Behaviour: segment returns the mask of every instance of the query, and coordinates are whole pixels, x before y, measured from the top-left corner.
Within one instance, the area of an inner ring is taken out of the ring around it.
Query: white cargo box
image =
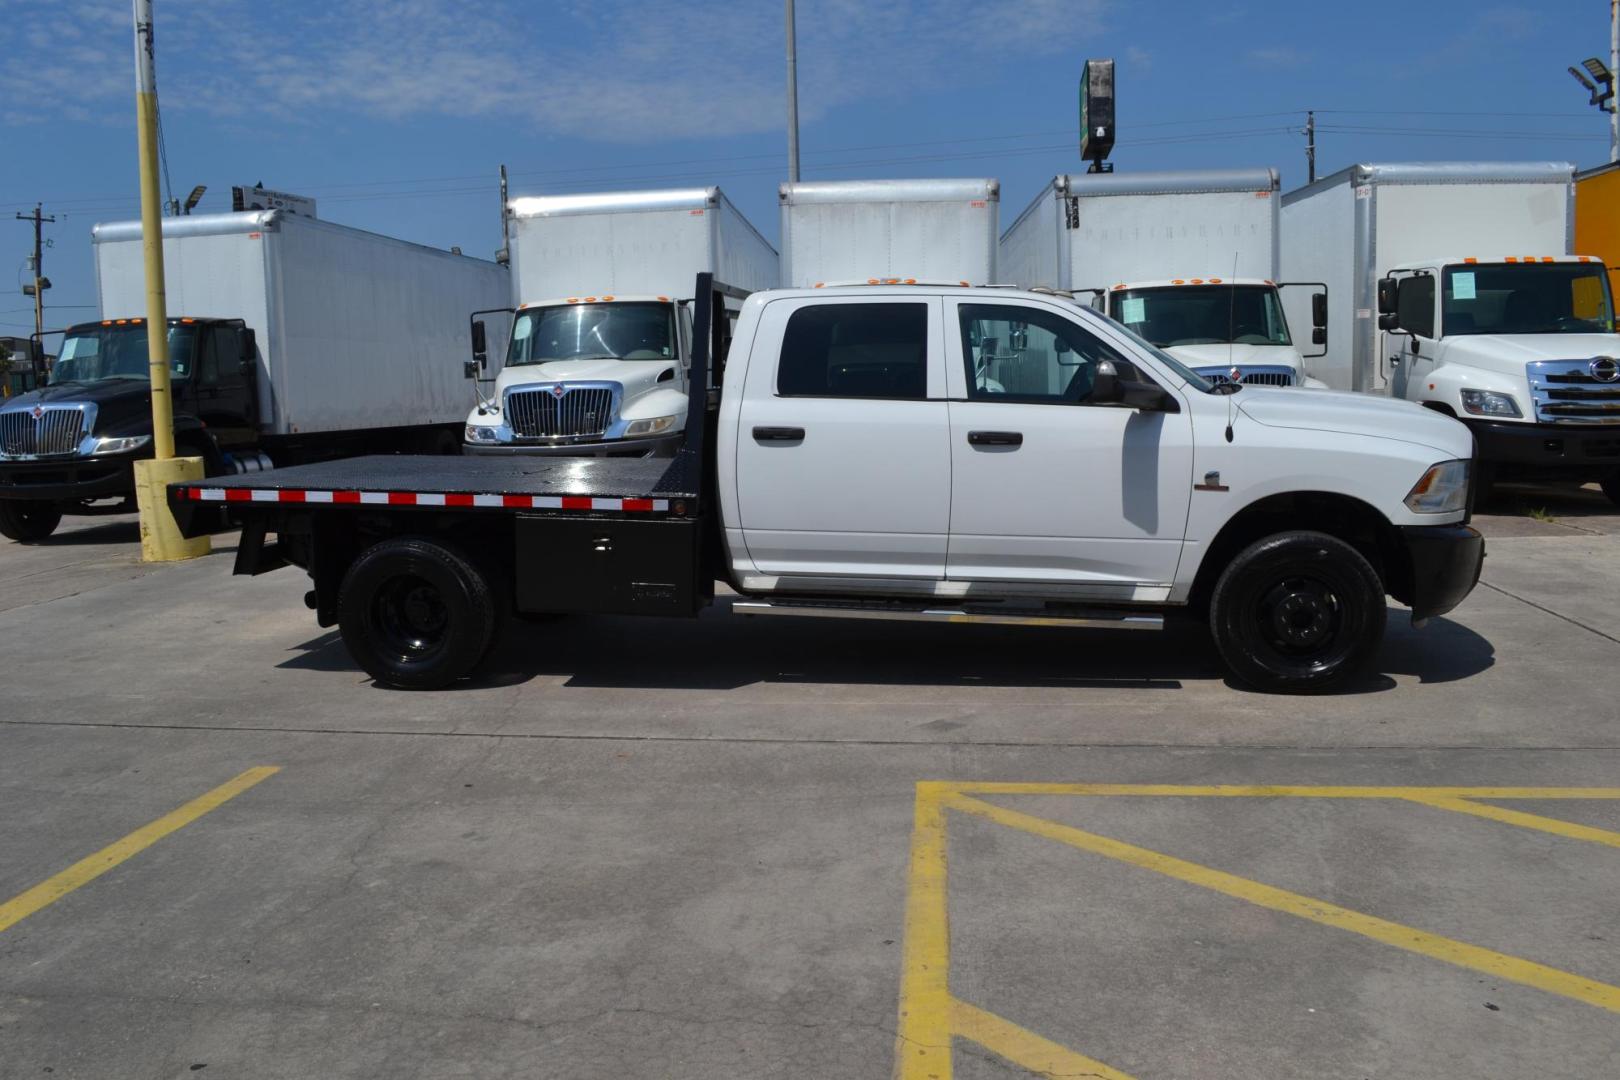
[[[516,305],[573,296],[632,295],[664,295],[676,299],[690,298],[697,273],[712,271],[721,282],[754,292],[778,285],[779,264],[776,251],[716,187],[673,190],[522,197],[509,201],[513,301]]]
[[[1376,280],[1395,265],[1424,258],[1515,255],[1570,255],[1574,229],[1573,164],[1560,162],[1357,164],[1282,196],[1282,275],[1288,279],[1324,281],[1329,287],[1329,354],[1315,363],[1314,372],[1337,389],[1376,390],[1386,383],[1384,335],[1377,329]],[[1297,324],[1305,296],[1286,296],[1289,322]]]
[[[996,282],[996,249],[999,215],[999,183],[991,179],[925,179],[917,180],[873,180],[785,183],[780,186],[783,285],[792,288],[812,287],[819,283],[860,281],[891,277],[978,285]]]
[[[167,313],[172,317],[241,319],[256,333],[259,355],[258,383],[263,434],[284,435],[456,423],[464,417],[472,394],[462,372],[469,348],[469,317],[474,310],[507,307],[510,290],[506,267],[340,225],[274,210],[167,218],[163,222]],[[100,224],[92,232],[100,308],[103,319],[146,315],[146,297],[140,221]]]
[[[1193,277],[1276,279],[1278,263],[1277,231],[1279,178],[1276,169],[1057,175],[1000,238],[1000,270],[1007,284],[1065,289],[1109,288],[1116,284]]]

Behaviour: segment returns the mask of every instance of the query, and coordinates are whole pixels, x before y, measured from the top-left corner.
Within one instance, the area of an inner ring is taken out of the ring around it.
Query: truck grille
[[[1536,419],[1544,422],[1577,424],[1620,424],[1620,367],[1609,357],[1583,360],[1534,361],[1526,365]]]
[[[66,455],[76,452],[83,434],[84,414],[79,407],[55,407],[45,406],[36,420],[32,409],[21,409],[0,413],[0,453],[10,456]]]
[[[1279,386],[1286,387],[1294,385],[1294,371],[1286,366],[1262,365],[1248,366],[1238,365],[1242,374],[1241,382],[1245,385],[1256,386]],[[1223,384],[1231,381],[1229,374],[1230,368],[1195,368],[1196,373],[1217,384]]]
[[[612,421],[616,395],[614,387],[598,385],[580,386],[557,385],[563,392],[559,395],[550,387],[509,391],[506,396],[506,414],[508,424],[518,438],[573,438],[601,436]]]

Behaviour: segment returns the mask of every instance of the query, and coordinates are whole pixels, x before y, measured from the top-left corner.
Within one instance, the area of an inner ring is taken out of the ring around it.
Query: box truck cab
[[[1601,260],[1587,256],[1541,255],[1420,259],[1392,268],[1378,284],[1379,326],[1388,335],[1389,392],[1462,420],[1474,432],[1481,459],[1499,475],[1599,480],[1610,497],[1620,502],[1620,346],[1608,274]]]
[[[1046,287],[1077,294],[1091,292],[1097,307],[1181,360],[1205,378],[1224,382],[1235,365],[1246,383],[1270,386],[1326,385],[1306,375],[1306,361],[1322,352],[1303,353],[1291,335],[1279,294],[1279,175],[1274,168],[1055,176],[1000,239],[1000,262],[1004,279],[1021,287]],[[1326,345],[1326,285],[1311,283],[1298,291],[1324,297],[1310,303],[1312,344]]]
[[[478,311],[472,328],[474,357],[465,372],[481,386],[477,403],[465,419],[464,451],[489,456],[666,456],[672,453],[686,419],[691,351],[690,290],[698,272],[712,272],[751,290],[777,284],[778,255],[716,187],[705,188],[518,198],[507,209],[515,308],[501,366],[491,380],[491,340]]]
[[[1305,386],[1326,389],[1326,383],[1305,375],[1305,359],[1290,332],[1278,283],[1269,280],[1249,278],[1193,277],[1115,284],[1097,299],[1108,315],[1215,383],[1236,380],[1252,386]],[[1326,292],[1318,291],[1313,306],[1312,343],[1318,346],[1326,342]]]
[[[167,320],[176,452],[203,459],[206,475],[217,477],[360,453],[457,450],[467,388],[444,358],[465,349],[466,311],[503,302],[510,292],[505,267],[278,210],[167,218],[163,223],[166,293],[175,317]],[[147,333],[141,224],[125,222],[97,225],[92,234],[101,319],[68,328],[46,385],[0,402],[0,535],[25,543],[49,537],[65,514],[118,512],[133,506],[133,461],[153,455]]]

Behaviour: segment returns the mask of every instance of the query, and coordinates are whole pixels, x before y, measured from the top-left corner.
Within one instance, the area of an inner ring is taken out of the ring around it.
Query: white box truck
[[[783,283],[785,287],[812,287],[821,284],[892,280],[934,281],[983,285],[997,280],[996,248],[999,217],[999,182],[992,179],[904,179],[783,183],[780,188]]]
[[[470,312],[506,303],[510,289],[506,267],[279,210],[166,218],[163,227],[176,443],[179,453],[203,458],[208,475],[217,476],[361,453],[400,451],[455,452],[469,394],[452,357],[464,354]],[[152,455],[144,266],[139,221],[96,225],[92,232],[101,318],[68,328],[46,387],[10,398],[0,410],[0,533],[15,540],[39,540],[53,532],[63,513],[116,510],[133,498],[133,460]]]
[[[775,250],[716,187],[515,198],[508,205],[514,312],[510,341],[491,393],[466,416],[464,435],[466,452],[487,455],[668,456],[685,424],[691,345],[690,290],[698,272],[711,272],[745,292],[776,286],[780,267]],[[477,379],[488,374],[488,332],[474,323],[474,359],[466,374]]]
[[[1354,329],[1338,336],[1328,372],[1336,385],[1390,393],[1464,421],[1477,439],[1483,478],[1598,480],[1620,502],[1620,352],[1608,276],[1600,258],[1572,253],[1574,166],[1561,162],[1358,164],[1283,197],[1284,267],[1291,274],[1320,275],[1331,283],[1337,318]]]
[[[1283,306],[1278,264],[1278,172],[1269,169],[1058,175],[1034,200],[1000,239],[1001,274],[1015,285],[1092,293],[1096,307],[1215,382],[1238,377],[1247,384],[1264,386],[1327,385],[1306,375],[1306,360],[1324,353],[1305,353],[1296,345]],[[1311,299],[1309,321],[1313,346],[1326,343],[1326,299]],[[1325,285],[1296,282],[1302,295],[1322,296]]]

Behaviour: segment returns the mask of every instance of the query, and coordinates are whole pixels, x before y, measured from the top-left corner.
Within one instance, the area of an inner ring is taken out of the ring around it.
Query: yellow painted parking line
[[[279,771],[279,767],[267,766],[249,769],[232,779],[69,867],[61,872],[0,905],[0,933],[122,863],[163,838],[206,814]]]
[[[896,1051],[896,1075],[904,1080],[948,1080],[951,1075],[951,1004],[948,988],[949,939],[946,882],[946,839],[944,813],[936,785],[918,784],[916,794],[903,948],[904,961]]]
[[[1379,942],[1615,1012],[1620,1012],[1620,988],[1547,966],[1413,928],[1086,831],[953,793],[941,796],[943,806],[1142,868],[1261,906],[1375,940]]]
[[[924,781],[933,790],[947,790],[965,794],[1220,797],[1266,797],[1354,799],[1464,798],[1475,799],[1620,799],[1620,787],[1583,788],[1351,786],[1225,785],[1088,784],[1079,783],[944,782]]]
[[[1409,796],[1406,800],[1446,811],[1473,815],[1524,828],[1537,830],[1568,838],[1620,848],[1620,833],[1600,828],[1477,802],[1466,799],[1440,796],[1432,797]]]
[[[992,1013],[953,999],[951,1015],[955,1032],[985,1047],[1008,1061],[1040,1076],[1051,1078],[1095,1078],[1099,1080],[1135,1080],[1131,1076],[1028,1031]]]

